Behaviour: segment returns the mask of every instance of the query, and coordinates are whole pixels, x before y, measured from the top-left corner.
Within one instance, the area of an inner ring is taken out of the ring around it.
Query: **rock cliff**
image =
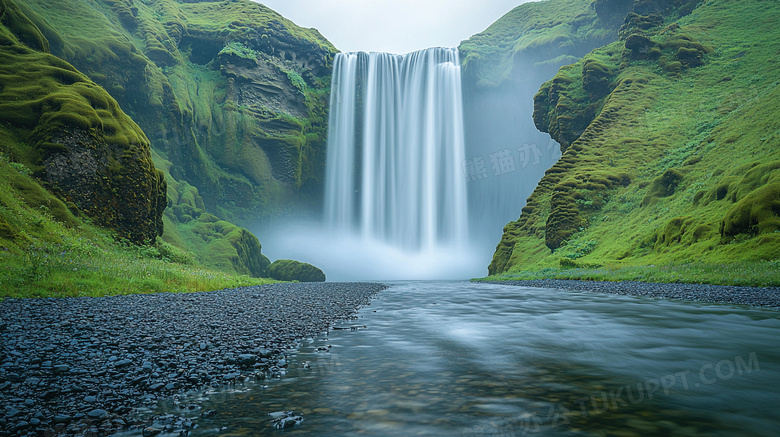
[[[780,11],[776,2],[713,0],[699,3],[680,1],[636,1],[624,19],[616,41],[590,52],[574,64],[564,66],[535,96],[534,124],[561,144],[563,156],[544,176],[517,220],[508,224],[489,268],[489,274],[578,267],[610,269],[649,264],[726,263],[777,259],[780,249],[780,126],[778,122],[778,52],[772,38],[780,29]],[[619,2],[594,2],[596,12],[602,5]]]

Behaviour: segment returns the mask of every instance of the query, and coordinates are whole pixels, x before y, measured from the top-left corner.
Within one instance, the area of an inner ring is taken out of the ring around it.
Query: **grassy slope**
[[[780,103],[778,52],[774,35],[780,34],[780,5],[771,1],[710,0],[677,22],[681,28],[667,27],[671,22],[646,32],[659,52],[638,57],[620,41],[594,51],[578,63],[562,68],[554,80],[544,85],[537,98],[536,125],[561,139],[574,138],[559,162],[548,172],[530,199],[519,220],[508,224],[490,267],[490,273],[502,278],[530,278],[545,277],[729,283],[757,285],[779,285],[780,231]],[[693,47],[684,41],[701,42],[703,66],[680,64],[680,46]],[[606,71],[607,89],[600,91],[590,74],[598,70]],[[583,133],[577,132],[578,119],[586,127]]]
[[[144,247],[117,242],[113,234],[73,214],[61,201],[40,185],[24,165],[7,161],[7,156],[0,156],[0,285],[0,297],[41,297],[100,296],[133,293],[204,291],[236,286],[257,285],[273,281],[218,272],[200,267],[191,255],[163,242]]]
[[[38,29],[14,3],[0,0],[0,142],[0,151],[10,156],[30,169],[74,209],[78,208],[102,226],[113,229],[121,236],[138,243],[155,238],[162,229],[161,215],[165,207],[164,177],[153,167],[148,140],[142,131],[104,90],[68,63],[48,53],[49,42]]]
[[[181,56],[170,39],[176,37],[178,23],[170,14],[183,18],[173,2],[147,2],[130,12],[133,1],[17,3],[1,0],[5,15],[0,33],[9,56],[27,56],[26,68],[37,68],[40,59],[46,62],[44,81],[29,73],[0,87],[5,93],[21,89],[26,92],[2,103],[8,107],[0,131],[0,177],[2,184],[0,203],[0,295],[13,297],[103,295],[137,292],[208,290],[233,286],[267,283],[267,279],[257,279],[268,264],[255,235],[206,212],[204,201],[195,187],[171,176],[173,164],[163,154],[154,152],[152,157],[168,181],[169,206],[164,215],[166,230],[163,238],[145,248],[118,242],[114,234],[94,225],[70,205],[55,197],[33,174],[41,171],[42,158],[33,141],[48,130],[60,131],[60,120],[89,129],[103,129],[99,134],[116,144],[149,143],[145,134],[117,106],[113,99],[68,63],[41,51],[54,51],[80,64],[127,106],[135,117],[143,117],[138,108],[152,108],[170,119],[183,118],[206,124],[219,113],[220,89],[224,95],[224,78],[215,70],[182,59],[174,60],[164,54]],[[250,13],[246,13],[247,2],[234,2],[238,8],[228,14],[213,4],[180,6],[196,10],[189,24],[197,34],[213,32],[226,39],[235,33],[269,30],[308,41],[327,52],[336,51],[315,30],[298,28],[269,9],[248,2]],[[294,147],[315,146],[324,139],[326,93],[319,78],[310,84],[297,73],[294,61],[290,63],[289,80],[302,94],[309,109],[309,118],[285,120],[303,131],[292,134]],[[47,124],[32,133],[24,123],[25,108],[40,109],[41,105],[25,99],[32,91],[54,93],[65,104],[44,105]],[[316,165],[317,155],[299,153],[298,185],[302,185],[305,177],[318,174],[307,167]],[[202,164],[223,173],[229,173],[214,163],[203,149],[196,150]],[[122,29],[130,21],[142,31],[131,34]],[[246,110],[227,103],[228,112],[246,114]],[[14,74],[18,66],[3,62],[8,74]],[[149,5],[157,6],[153,20],[149,18]],[[181,134],[175,145],[193,140]],[[252,121],[236,117],[242,128]],[[12,47],[18,36],[26,46]],[[236,44],[230,43],[219,52],[229,52]],[[148,22],[138,22],[137,16],[146,16]],[[247,179],[242,174],[229,177]],[[230,212],[229,205],[219,211]]]
[[[288,46],[299,44],[318,54],[336,51],[316,30],[299,28],[270,9],[249,1],[186,3],[173,1],[108,0],[100,1],[30,0],[18,5],[36,23],[50,43],[52,52],[68,60],[106,89],[143,128],[152,143],[157,167],[163,169],[169,186],[169,205],[164,218],[166,226],[164,240],[196,254],[199,261],[211,267],[231,272],[258,274],[268,260],[259,255],[260,245],[250,233],[215,217],[240,222],[275,211],[296,197],[296,190],[309,190],[321,183],[324,154],[328,79],[308,75],[309,83],[300,78],[307,70],[293,61],[274,58],[288,76],[291,83],[303,96],[308,116],[299,119],[267,108],[244,107],[229,99],[226,77],[219,73],[221,58],[233,54],[238,46],[243,56],[262,57],[260,51],[241,44],[248,41],[265,42],[267,35],[280,38]],[[266,152],[261,145],[281,150],[295,168],[293,181],[279,180],[275,175]],[[180,187],[185,187],[188,195],[179,195]]]
[[[538,70],[546,71],[550,68],[556,69],[561,65],[574,62],[593,48],[614,40],[617,29],[622,21],[622,15],[599,17],[592,6],[593,0],[549,0],[522,4],[503,16],[484,31],[471,37],[460,45],[464,75],[479,86],[496,86],[511,78],[516,71],[531,65]],[[524,80],[520,77],[514,80]]]

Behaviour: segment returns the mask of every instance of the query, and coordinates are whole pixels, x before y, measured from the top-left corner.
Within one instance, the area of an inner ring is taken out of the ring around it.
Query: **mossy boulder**
[[[593,6],[595,11],[598,16],[604,19],[622,19],[627,13],[633,9],[634,0],[593,0]]]
[[[0,144],[0,150],[31,168],[37,177],[47,182],[51,190],[63,200],[72,204],[100,225],[115,230],[118,236],[139,244],[153,240],[163,232],[162,215],[166,205],[164,176],[153,166],[150,153],[150,143],[137,124],[120,109],[116,101],[104,90],[68,63],[50,54],[36,50],[41,44],[24,45],[34,31],[17,23],[24,21],[18,15],[19,9],[4,1],[2,21],[12,15],[15,28],[1,27],[3,43],[0,47],[0,130],[17,141]],[[14,29],[22,29],[22,38],[17,38]]]
[[[660,55],[660,51],[652,40],[646,36],[641,34],[632,34],[626,39],[625,48],[631,51],[631,57],[636,60],[645,59]]]
[[[268,266],[267,273],[271,278],[282,281],[317,282],[324,282],[326,279],[324,272],[318,268],[310,264],[291,260],[276,260]]]
[[[729,209],[722,221],[720,227],[720,234],[727,238],[742,234],[756,235],[780,232],[780,181],[764,185],[752,191],[743,197]]]
[[[654,179],[646,195],[642,201],[642,205],[645,206],[650,205],[660,198],[668,197],[675,193],[678,186],[684,178],[684,175],[679,171],[675,169],[669,169],[660,176]]]
[[[618,35],[620,40],[626,40],[630,35],[643,32],[662,25],[664,21],[664,19],[662,15],[655,13],[647,15],[642,15],[632,12],[625,17],[624,24],[620,27]]]
[[[614,77],[614,71],[607,65],[592,58],[585,61],[582,68],[582,83],[584,89],[593,95],[598,96],[602,96],[608,93],[611,88],[611,82]]]

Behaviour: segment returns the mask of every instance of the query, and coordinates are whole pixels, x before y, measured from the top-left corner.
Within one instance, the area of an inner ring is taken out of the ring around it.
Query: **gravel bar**
[[[287,365],[285,351],[297,347],[302,339],[328,332],[337,321],[354,318],[356,310],[370,303],[372,297],[387,286],[371,283],[284,283],[211,292],[173,294],[169,293],[93,298],[6,299],[0,303],[0,415],[0,436],[108,435],[125,429],[145,426],[135,413],[137,408],[189,391],[222,386],[251,377],[260,378],[277,373]]]
[[[498,284],[539,288],[548,288],[617,294],[713,303],[745,305],[775,309],[780,309],[780,288],[774,287],[758,287],[728,286],[701,284],[664,283],[649,283],[633,281],[623,281],[615,282],[546,279],[542,280],[489,281]]]

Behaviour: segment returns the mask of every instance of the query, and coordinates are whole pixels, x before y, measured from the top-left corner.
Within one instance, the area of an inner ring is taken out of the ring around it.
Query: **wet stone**
[[[92,419],[102,419],[108,416],[108,412],[106,410],[100,409],[95,409],[86,414],[88,415],[87,416]]]
[[[136,407],[155,408],[159,401],[179,394],[212,386],[218,390],[248,375],[265,377],[287,365],[282,351],[297,348],[299,338],[314,338],[338,322],[347,319],[385,287],[379,284],[299,283],[248,287],[182,296],[167,293],[96,298],[50,299],[7,299],[0,302],[0,317],[7,332],[14,331],[14,339],[3,348],[4,357],[0,363],[0,402],[13,407],[0,410],[0,435],[59,435],[64,433],[106,435],[126,428],[137,429],[137,436],[150,422],[133,415]],[[294,415],[279,423],[284,427],[299,424]],[[181,419],[171,419],[171,425],[185,426]],[[25,428],[20,431],[13,431],[20,423]]]

